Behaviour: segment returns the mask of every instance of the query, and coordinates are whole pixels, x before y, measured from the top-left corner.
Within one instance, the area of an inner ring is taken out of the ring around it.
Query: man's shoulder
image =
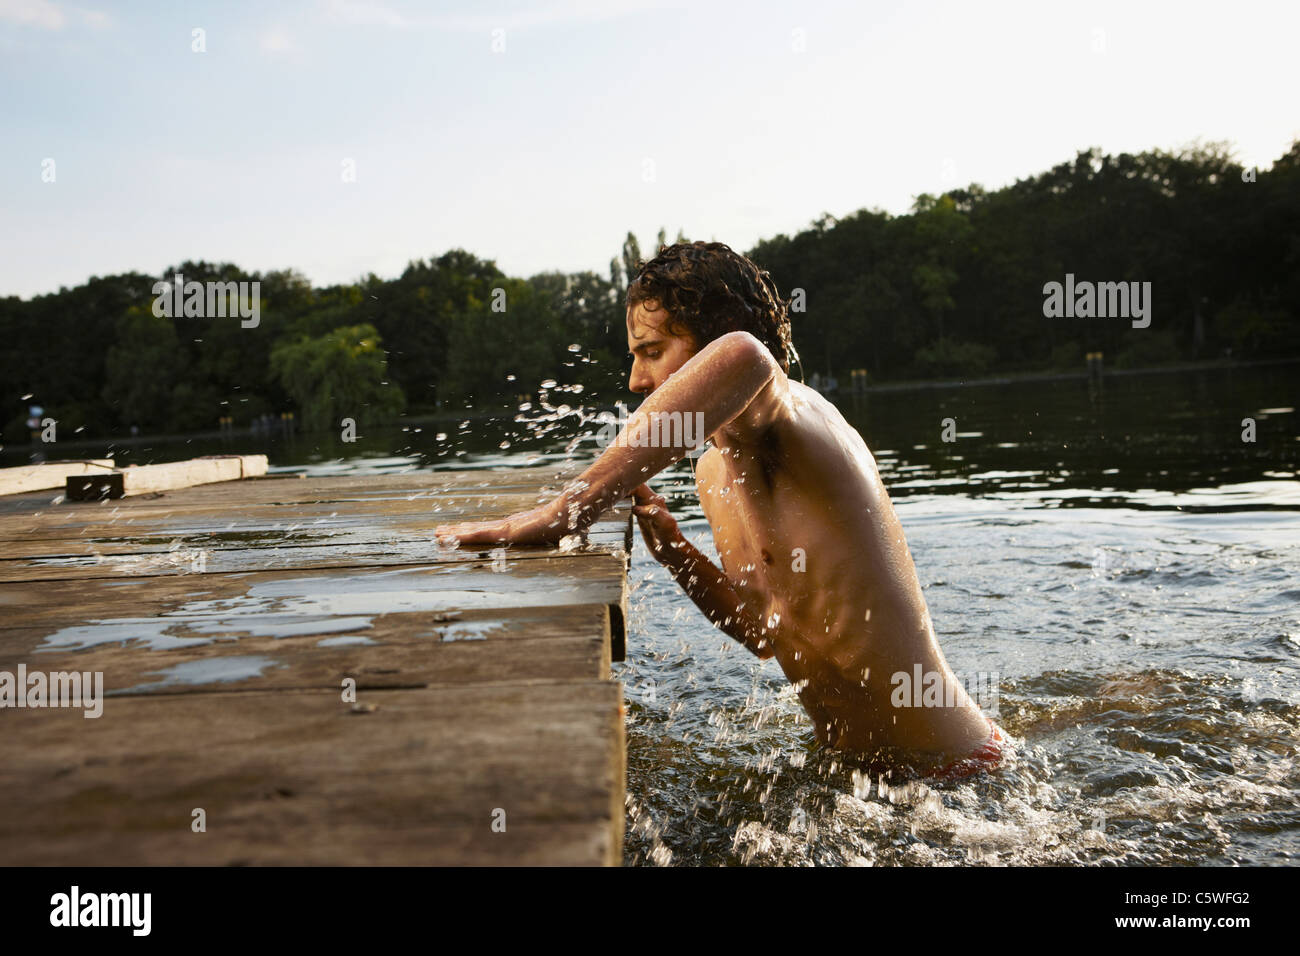
[[[814,390],[791,379],[789,413],[778,420],[765,438],[766,450],[781,470],[796,470],[808,474],[840,470],[860,453],[870,454],[861,435],[846,419],[838,407]]]
[[[782,443],[812,439],[825,435],[844,420],[838,409],[815,390],[795,380],[786,379],[786,400],[782,408],[782,414],[773,418],[772,439]]]

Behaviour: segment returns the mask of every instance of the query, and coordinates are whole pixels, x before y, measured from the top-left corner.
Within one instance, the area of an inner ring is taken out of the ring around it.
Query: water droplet
[[[503,440],[498,447],[503,450],[509,448],[511,444],[509,440]]]
[[[510,374],[506,376],[506,380],[509,381],[514,381],[516,380],[516,376],[512,374]]]
[[[544,389],[549,389],[555,387],[557,383],[554,379],[545,379],[540,383],[540,387]]]
[[[435,436],[436,441],[444,441],[448,438],[447,433],[443,432],[438,432]]]
[[[576,343],[568,345],[568,351],[575,353],[581,351],[581,346]]]

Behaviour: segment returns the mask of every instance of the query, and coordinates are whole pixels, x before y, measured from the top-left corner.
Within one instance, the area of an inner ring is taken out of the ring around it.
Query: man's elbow
[[[766,345],[749,331],[739,330],[724,334],[716,340],[720,352],[732,366],[741,372],[747,380],[759,387],[772,379],[774,375],[780,371],[780,367]]]

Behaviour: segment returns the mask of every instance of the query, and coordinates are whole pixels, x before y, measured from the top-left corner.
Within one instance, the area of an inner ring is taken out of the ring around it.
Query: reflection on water
[[[246,655],[242,656],[227,656],[183,662],[160,670],[148,672],[150,676],[157,675],[159,680],[109,692],[109,696],[155,690],[173,686],[191,686],[230,682],[237,682],[260,676],[268,668],[288,666],[265,656]]]
[[[628,864],[1280,864],[1300,854],[1300,583],[1300,499],[1296,364],[1246,369],[1137,375],[1109,379],[880,393],[843,399],[841,407],[874,452],[904,527],[943,650],[955,672],[999,674],[998,719],[1020,751],[1012,766],[958,784],[897,786],[860,776],[816,749],[810,724],[775,660],[760,662],[710,625],[638,542],[633,557],[627,663],[614,666],[628,702]],[[575,410],[546,409],[538,436],[514,417],[372,433],[355,446],[296,441],[269,449],[274,465],[336,474],[535,464],[593,451],[592,440],[574,442]],[[654,482],[672,500],[685,534],[713,553],[687,467],[681,465]],[[387,605],[343,593],[292,611],[375,615]],[[203,624],[235,609],[216,601],[194,609],[183,636],[159,632],[154,640],[203,641]],[[280,595],[266,594],[257,620],[273,634],[290,625]],[[62,633],[63,645],[123,637],[103,623],[97,633]],[[218,450],[186,446],[155,449],[160,461]]]

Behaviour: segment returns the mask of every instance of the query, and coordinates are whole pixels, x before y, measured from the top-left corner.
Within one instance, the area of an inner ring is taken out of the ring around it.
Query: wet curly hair
[[[787,300],[782,299],[770,274],[723,243],[698,241],[662,246],[654,259],[638,261],[627,291],[626,304],[629,310],[639,303],[654,301],[668,311],[667,329],[675,334],[690,332],[699,348],[731,331],[749,331],[767,347],[783,371],[789,373],[791,359],[799,360],[792,343]]]

